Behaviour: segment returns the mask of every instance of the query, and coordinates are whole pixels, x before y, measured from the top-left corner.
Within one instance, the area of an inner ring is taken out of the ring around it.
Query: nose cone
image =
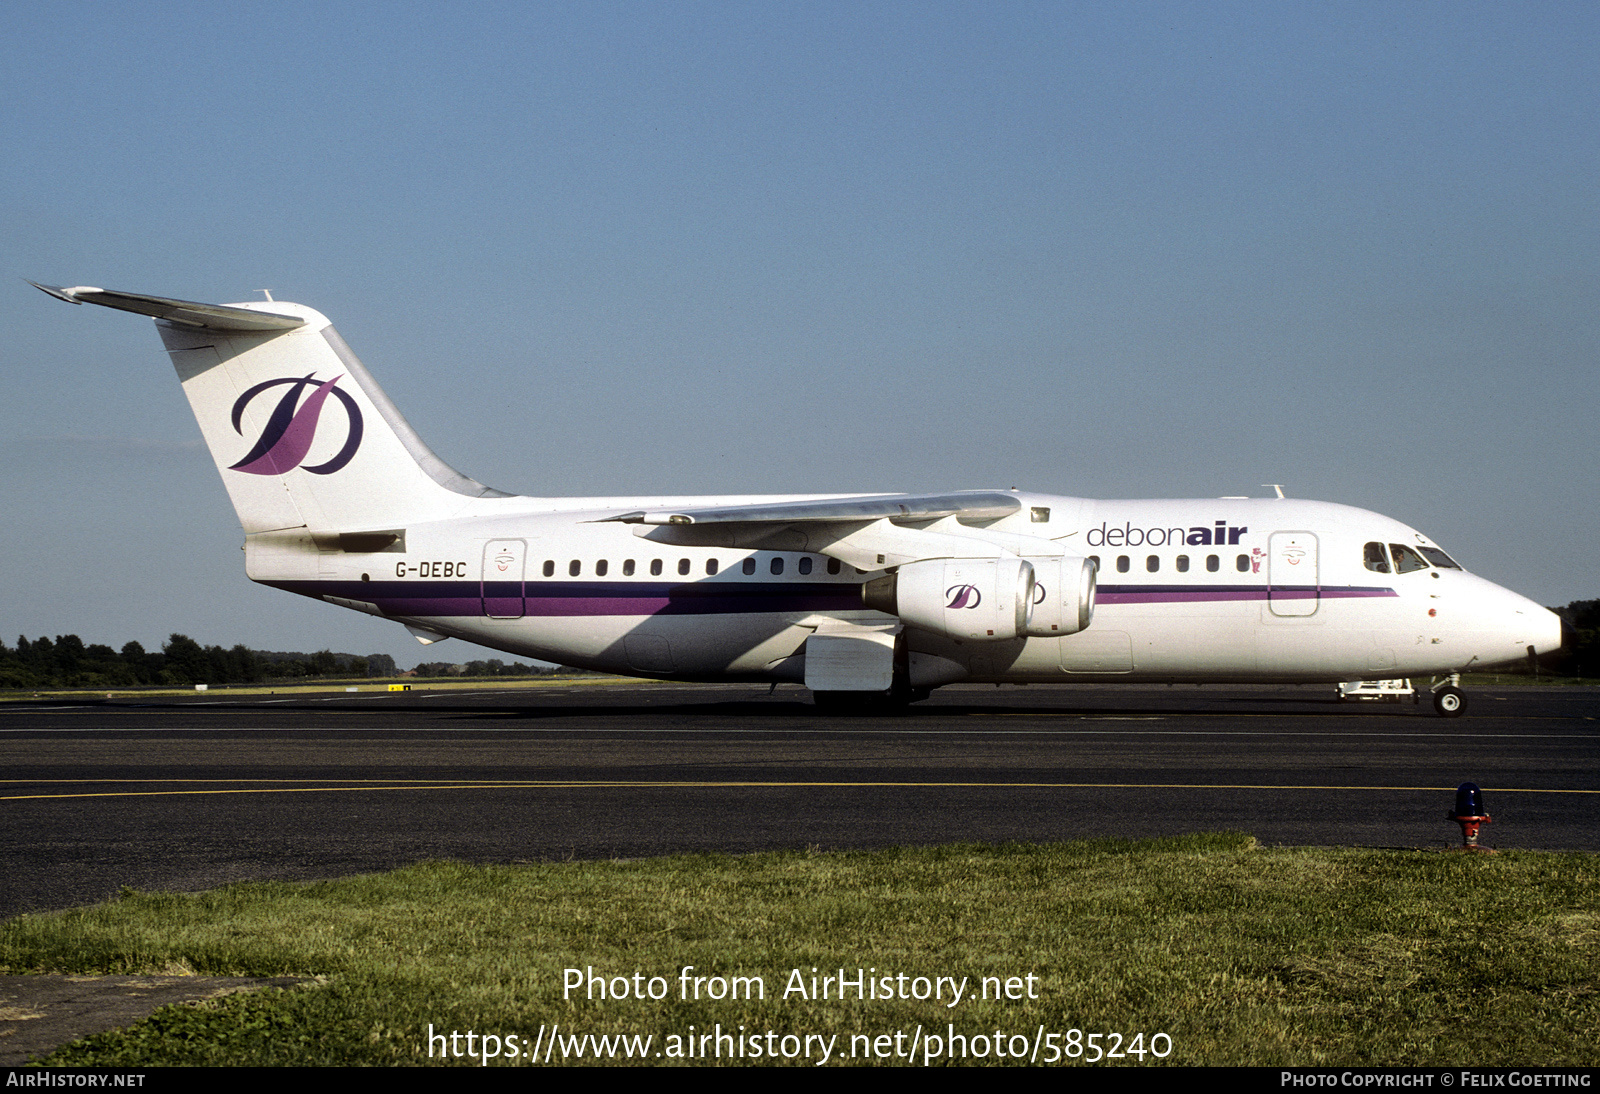
[[[1552,653],[1560,649],[1569,639],[1569,633],[1573,630],[1566,622],[1553,612],[1540,606],[1534,606],[1537,613],[1535,621],[1536,639],[1529,644],[1534,646],[1536,654]]]
[[[1462,592],[1476,640],[1474,650],[1480,667],[1526,659],[1530,649],[1540,655],[1555,651],[1562,646],[1563,624],[1559,616],[1540,605],[1518,594],[1471,575],[1459,575],[1466,579]]]

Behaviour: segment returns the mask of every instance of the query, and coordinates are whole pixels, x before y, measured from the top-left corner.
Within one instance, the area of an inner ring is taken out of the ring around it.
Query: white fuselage
[[[1545,608],[1463,570],[1430,564],[1398,572],[1432,542],[1395,520],[1346,506],[1290,499],[1094,500],[1019,493],[1017,514],[968,526],[953,517],[914,525],[1023,555],[1051,553],[1097,558],[1099,587],[1092,623],[1076,635],[986,641],[954,639],[912,626],[905,629],[912,685],[926,688],[959,680],[1032,682],[1086,680],[1325,682],[1449,673],[1514,660],[1559,646],[1559,620]],[[335,544],[273,534],[250,536],[249,571],[254,580],[518,655],[617,673],[688,679],[804,680],[805,640],[830,621],[891,624],[893,618],[862,607],[860,587],[883,572],[859,569],[808,547],[803,531],[792,532],[792,549],[684,545],[671,529],[608,521],[624,511],[788,501],[764,498],[605,498],[558,500],[515,497],[477,501],[472,516],[412,525],[382,551],[361,543]],[[1371,565],[1369,543],[1383,546],[1381,563]]]

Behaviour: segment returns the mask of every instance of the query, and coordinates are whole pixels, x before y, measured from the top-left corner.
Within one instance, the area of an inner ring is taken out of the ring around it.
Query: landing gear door
[[[526,540],[489,540],[484,548],[481,589],[484,614],[490,618],[503,619],[521,618],[524,614],[524,569],[526,553]]]
[[[1314,615],[1318,609],[1320,598],[1318,543],[1316,536],[1308,532],[1275,532],[1270,535],[1268,567],[1268,602],[1273,615],[1290,617]]]

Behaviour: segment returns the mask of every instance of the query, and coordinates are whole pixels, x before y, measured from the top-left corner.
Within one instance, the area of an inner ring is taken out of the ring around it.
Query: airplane
[[[494,490],[452,469],[426,446],[322,313],[298,304],[269,300],[214,305],[80,286],[31,285],[59,299],[153,316],[245,533],[246,571],[253,581],[401,624],[425,644],[452,636],[505,652],[610,673],[671,680],[802,682],[825,709],[899,708],[955,681],[1035,683],[1072,681],[1331,684],[1426,675],[1438,715],[1464,713],[1459,673],[1547,653],[1562,645],[1561,621],[1552,611],[1469,572],[1421,533],[1386,516],[1338,504],[1277,497],[1103,501],[1009,490],[963,490],[934,494],[539,498]]]

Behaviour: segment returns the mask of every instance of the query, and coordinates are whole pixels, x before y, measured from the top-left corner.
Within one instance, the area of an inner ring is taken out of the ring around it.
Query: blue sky
[[[0,631],[155,645],[174,630],[208,643],[462,659],[491,655],[456,642],[423,651],[400,628],[252,586],[243,576],[237,525],[153,330],[140,318],[51,302],[20,277],[221,302],[273,294],[325,312],[432,446],[463,472],[501,488],[542,495],[917,490],[1002,486],[1106,498],[1262,494],[1261,483],[1375,510],[1417,526],[1483,575],[1551,605],[1598,596],[1595,420],[1600,244],[1600,11],[1587,4],[581,4],[122,5],[58,3],[13,8],[0,47],[0,245],[14,281],[0,292],[3,354]]]

